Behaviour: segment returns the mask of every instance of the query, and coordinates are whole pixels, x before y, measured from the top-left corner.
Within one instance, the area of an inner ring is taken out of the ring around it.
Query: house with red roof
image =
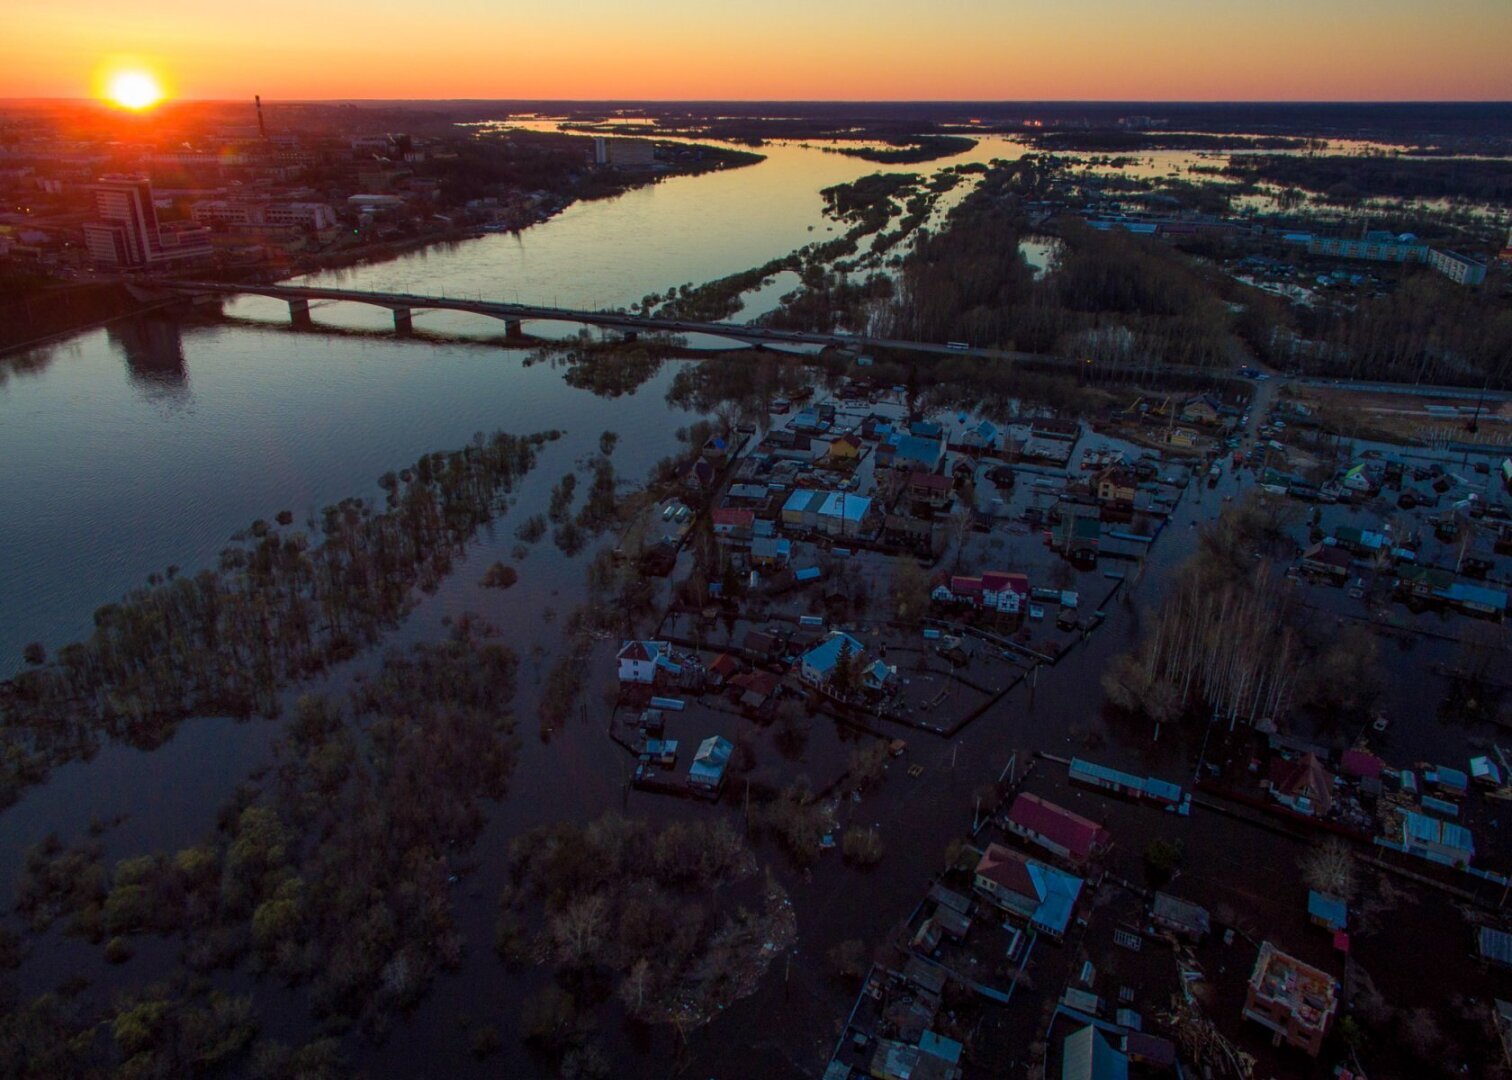
[[[659,670],[665,670],[675,675],[680,673],[680,667],[673,661],[670,643],[662,641],[638,640],[624,642],[617,655],[619,680],[624,683],[654,684]]]
[[[1270,794],[1280,804],[1301,814],[1326,816],[1333,803],[1333,779],[1315,754],[1309,752],[1292,761],[1279,760],[1272,763],[1270,774]]]
[[[721,653],[708,664],[706,671],[712,683],[716,686],[723,686],[741,671],[741,664],[735,657],[728,653]]]
[[[978,576],[936,574],[931,583],[931,598],[937,601],[1015,614],[1026,610],[1030,591],[1027,575],[997,571],[987,571]]]
[[[1000,571],[985,571],[982,575],[983,592],[982,597],[984,606],[1007,614],[1017,614],[1026,610],[1030,594],[1030,582],[1026,574]]]
[[[1111,835],[1102,825],[1031,793],[1018,794],[1008,813],[1006,825],[1010,832],[1062,858],[1077,864],[1083,863],[1094,854],[1105,850],[1111,842]]]
[[[1062,938],[1074,915],[1083,883],[1081,879],[993,842],[979,859],[974,876],[974,888],[1006,911],[1026,920],[1035,929],[1057,940]]]
[[[931,472],[916,471],[910,474],[907,487],[908,495],[914,502],[926,504],[933,509],[942,509],[950,504],[954,485],[953,477]]]
[[[1380,777],[1385,767],[1384,760],[1367,750],[1360,748],[1350,748],[1343,752],[1340,759],[1340,765],[1343,772],[1349,775],[1361,778],[1375,778]]]
[[[752,509],[723,507],[712,511],[711,516],[712,530],[717,539],[727,543],[748,542],[753,534],[755,515]]]

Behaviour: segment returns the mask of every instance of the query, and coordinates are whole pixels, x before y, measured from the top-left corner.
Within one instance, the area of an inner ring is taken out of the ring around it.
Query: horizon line
[[[1082,99],[974,98],[859,98],[651,97],[590,98],[552,97],[270,97],[261,94],[264,104],[388,104],[411,103],[448,104],[564,104],[581,105],[710,104],[854,105],[1086,106],[1090,105],[1243,106],[1357,105],[1362,106],[1412,105],[1443,106],[1466,105],[1512,105],[1512,98],[1095,98]],[[37,103],[109,105],[92,96],[0,96],[0,104]],[[222,104],[242,102],[255,95],[255,91],[245,97],[175,97],[165,100],[157,108],[181,104]]]

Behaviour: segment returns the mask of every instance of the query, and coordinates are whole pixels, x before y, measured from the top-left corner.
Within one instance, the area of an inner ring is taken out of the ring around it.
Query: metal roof
[[[1205,935],[1210,930],[1210,917],[1208,911],[1201,906],[1163,892],[1157,892],[1152,903],[1152,914],[1157,918],[1189,928],[1192,932]]]
[[[1421,845],[1434,845],[1472,856],[1475,850],[1472,835],[1468,829],[1451,822],[1444,822],[1416,812],[1407,812],[1403,824],[1404,838],[1409,847],[1415,843]]]
[[[1125,1055],[1114,1049],[1096,1028],[1090,1024],[1066,1037],[1063,1046],[1062,1080],[1128,1080],[1128,1063]]]
[[[1479,952],[1482,957],[1504,966],[1512,967],[1512,936],[1502,931],[1482,926],[1479,932]]]
[[[1068,770],[1072,779],[1081,778],[1097,782],[1110,783],[1139,792],[1144,790],[1145,783],[1143,779],[1128,773],[1074,757]]]
[[[945,1060],[953,1064],[957,1064],[963,1051],[963,1044],[957,1041],[940,1035],[931,1030],[925,1030],[920,1038],[919,1045],[920,1050],[926,1053]]]
[[[1028,873],[1039,895],[1040,902],[1033,916],[1032,922],[1057,934],[1063,934],[1070,921],[1083,884],[1082,879],[1033,860],[1027,862]]]
[[[1344,902],[1333,897],[1325,895],[1315,890],[1309,890],[1307,905],[1309,916],[1323,922],[1329,929],[1340,930],[1347,926],[1347,907]]]

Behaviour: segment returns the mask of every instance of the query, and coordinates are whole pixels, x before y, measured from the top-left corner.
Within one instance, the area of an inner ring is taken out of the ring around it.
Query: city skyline
[[[780,0],[756,11],[673,0],[634,8],[592,0],[566,11],[512,15],[468,0],[442,0],[426,9],[421,27],[412,8],[386,0],[366,6],[327,5],[314,10],[281,0],[242,9],[213,9],[172,0],[152,0],[125,10],[99,0],[56,5],[20,0],[0,54],[0,98],[78,98],[102,95],[104,81],[121,68],[150,70],[173,98],[225,100],[259,91],[280,99],[407,99],[738,100],[1482,101],[1512,99],[1512,71],[1500,54],[1512,34],[1512,7],[1489,0],[1464,0],[1431,8],[1395,0],[1373,6],[1368,20],[1338,0],[1310,5],[1288,0],[1258,9],[1231,0],[1201,5],[1178,0],[1136,6],[1116,0],[1093,0],[1064,8],[958,0],[925,16],[903,3],[806,5]]]

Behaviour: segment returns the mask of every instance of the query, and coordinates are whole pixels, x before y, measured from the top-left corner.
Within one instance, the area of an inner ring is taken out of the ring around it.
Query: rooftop
[[[1268,941],[1263,943],[1250,979],[1251,990],[1260,999],[1281,1005],[1304,1027],[1318,1029],[1327,1026],[1338,1004],[1339,984],[1331,976],[1277,949]]]
[[[1013,825],[1044,837],[1069,852],[1072,857],[1079,860],[1087,858],[1095,848],[1106,843],[1108,836],[1106,830],[1100,824],[1026,791],[1018,795],[1008,813],[1008,820]]]

